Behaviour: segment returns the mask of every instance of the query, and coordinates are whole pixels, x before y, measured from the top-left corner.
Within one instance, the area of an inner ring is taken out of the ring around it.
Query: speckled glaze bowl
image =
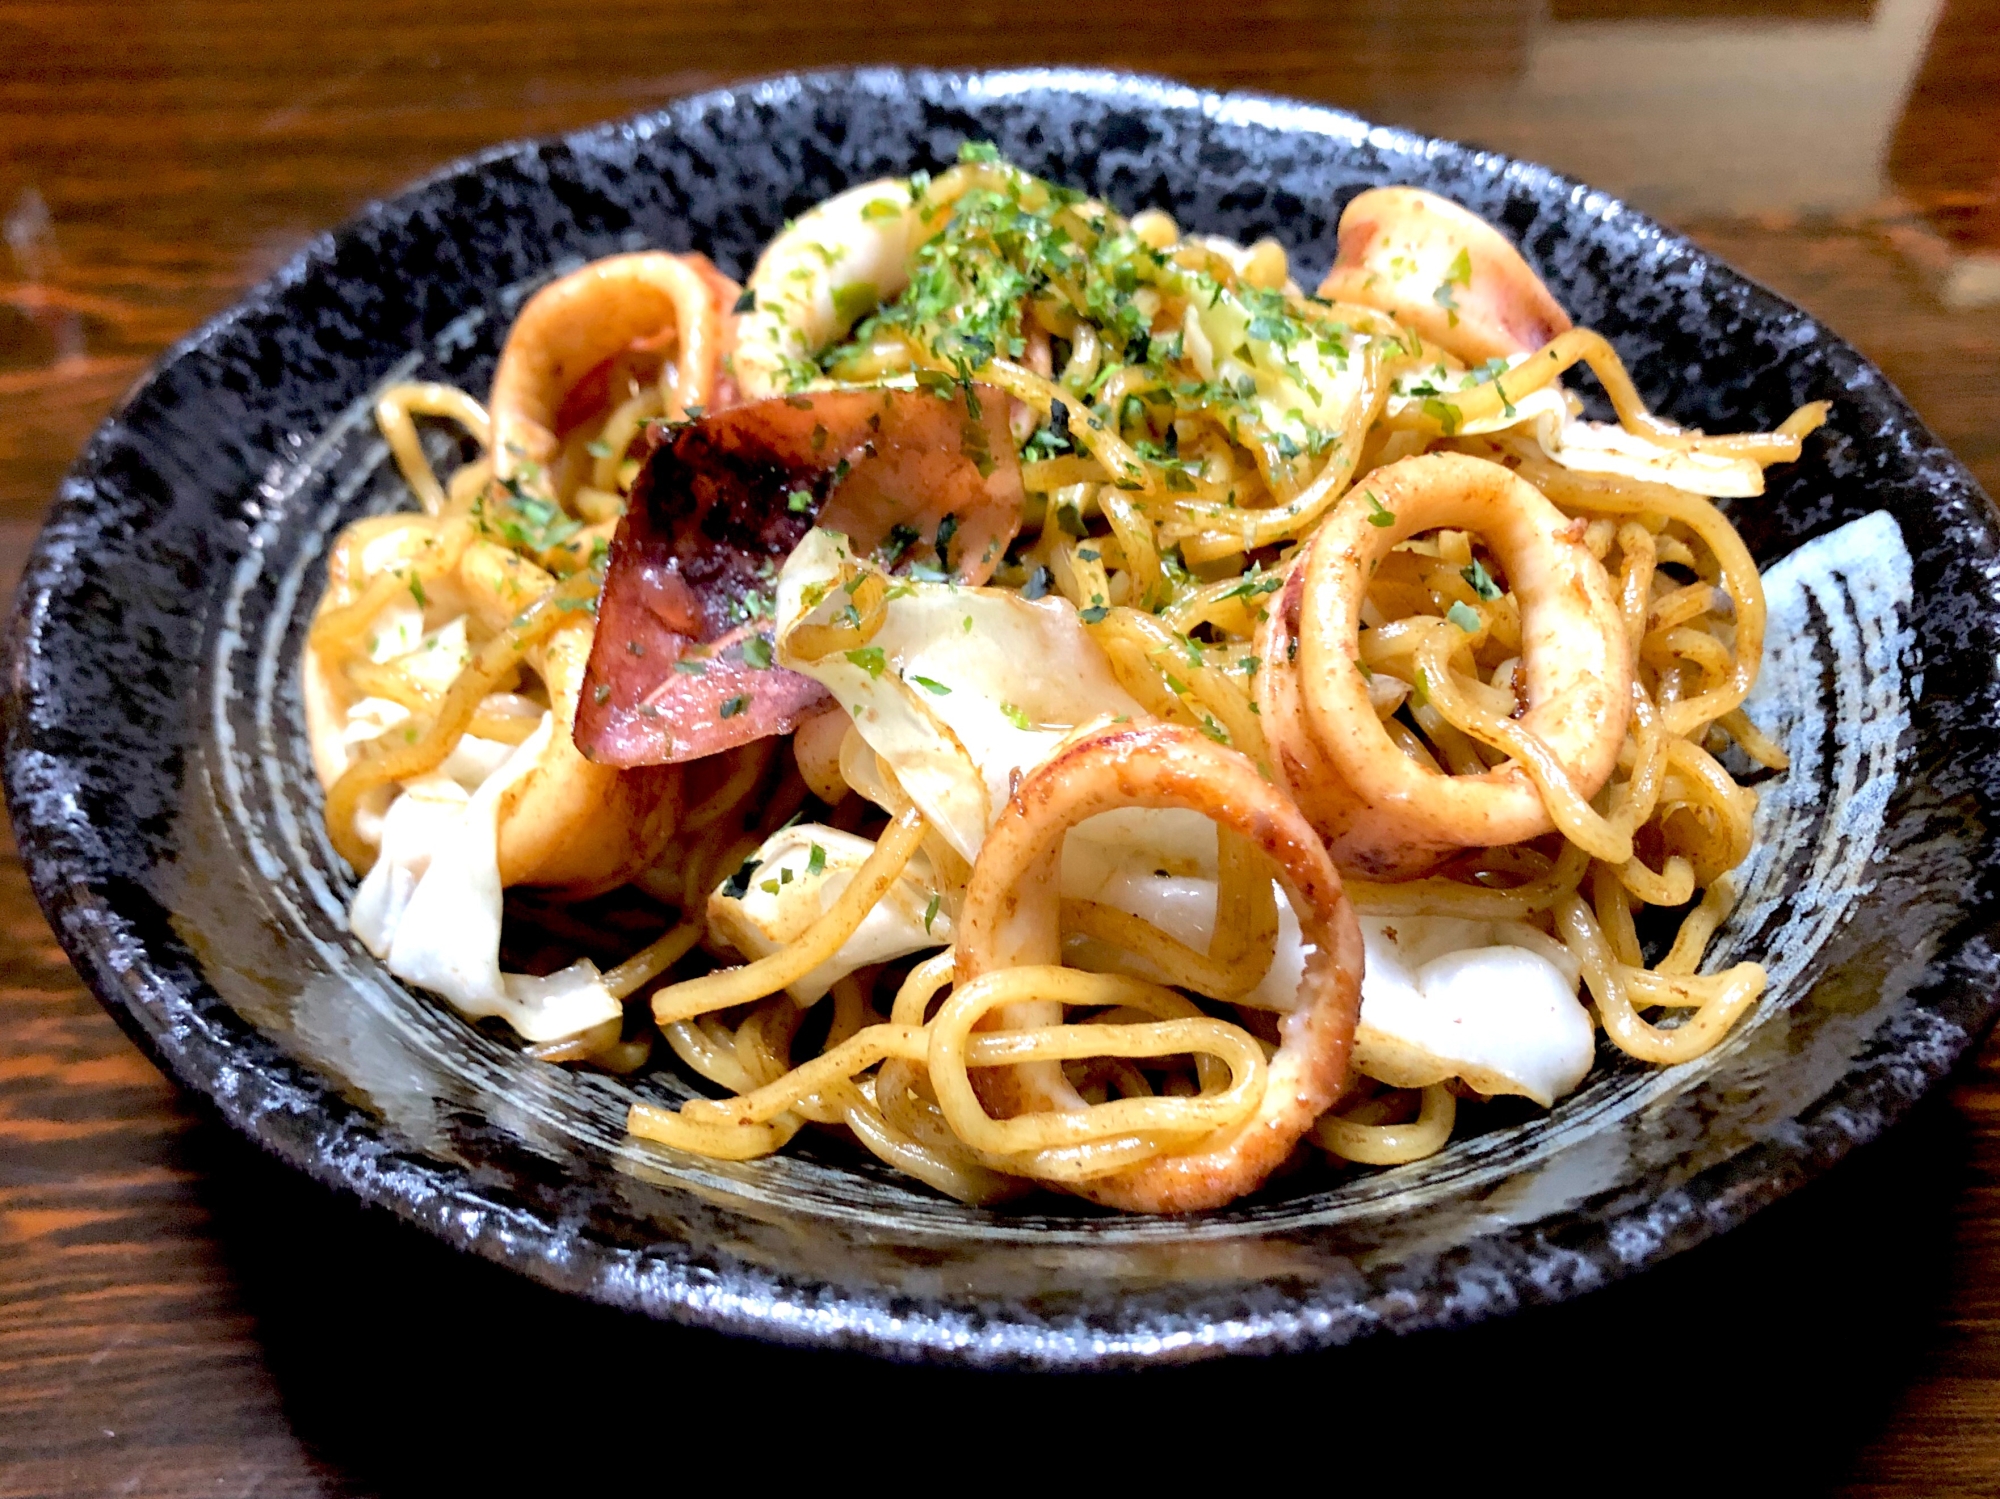
[[[21,587],[8,645],[5,764],[7,798],[37,896],[86,981],[162,1067],[255,1141],[314,1177],[552,1286],[655,1315],[779,1340],[986,1366],[1114,1366],[1301,1348],[1470,1321],[1581,1293],[1722,1232],[1884,1129],[1945,1074],[1995,1013],[1994,874],[2000,584],[1993,506],[1872,367],[1813,320],[1617,202],[1543,169],[1288,102],[1088,72],[864,73],[803,76],[700,95],[657,114],[552,141],[503,147],[442,172],[318,241],[266,287],[176,348],[95,437],[67,480]],[[1793,770],[1767,785],[1744,901],[1715,958],[1762,957],[1774,979],[1756,1014],[1708,1058],[1663,1072],[1605,1054],[1588,1085],[1554,1110],[1459,1141],[1433,1160],[1374,1174],[1296,1173],[1228,1210],[1177,1220],[977,1212],[946,1201],[826,1139],[747,1165],[702,1162],[625,1141],[626,1102],[687,1096],[671,1070],[626,1083],[544,1066],[392,980],[344,930],[350,877],[323,840],[294,667],[331,536],[356,515],[401,503],[401,487],[368,418],[370,391],[412,374],[484,389],[511,313],[534,286],[585,259],[646,246],[704,250],[738,277],[782,220],[852,182],[946,163],[967,136],[1130,210],[1156,203],[1191,228],[1284,241],[1309,285],[1330,261],[1339,209],[1368,185],[1413,182],[1462,201],[1513,235],[1578,321],[1610,335],[1656,409],[1714,430],[1768,427],[1805,399],[1832,399],[1831,425],[1735,519],[1770,576],[1772,645],[1756,711],[1793,753]]]

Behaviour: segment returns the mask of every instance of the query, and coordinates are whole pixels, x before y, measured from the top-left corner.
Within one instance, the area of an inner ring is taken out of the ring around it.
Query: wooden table
[[[599,1486],[670,1482],[683,1455],[704,1449],[760,1474],[828,1437],[884,1433],[837,1459],[865,1483],[952,1481],[968,1461],[1048,1462],[1041,1422],[1059,1416],[1098,1461],[1047,1478],[1139,1478],[1212,1449],[1322,1459],[1330,1483],[1376,1467],[1403,1483],[1479,1484],[1507,1474],[1620,1487],[1751,1478],[1780,1492],[1994,1493],[2000,1485],[2000,1045],[1890,1137],[1726,1240],[1586,1302],[1495,1326],[1334,1359],[1112,1382],[991,1381],[773,1352],[575,1306],[294,1181],[200,1114],[144,1061],[83,989],[36,912],[9,843],[0,882],[0,1495],[505,1492],[544,1458]],[[164,345],[233,301],[321,230],[433,165],[491,142],[650,108],[686,90],[778,69],[867,61],[979,66],[1053,60],[1151,69],[1205,85],[1287,92],[1544,160],[1630,198],[1828,320],[1881,365],[1990,490],[2000,493],[2000,45],[2000,0],[1359,0],[1342,7],[1259,0],[1192,15],[1153,3],[821,6],[546,0],[534,4],[47,0],[0,5],[0,589],[10,587],[62,470],[92,428]],[[927,1433],[960,1443],[949,1468],[914,1462]]]

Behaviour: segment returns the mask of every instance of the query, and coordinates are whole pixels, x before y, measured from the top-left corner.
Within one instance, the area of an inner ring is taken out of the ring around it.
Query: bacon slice
[[[754,402],[654,432],[611,551],[592,653],[575,720],[574,740],[587,758],[624,768],[705,757],[769,735],[787,733],[828,697],[808,678],[770,665],[768,627],[777,570],[809,528],[817,524],[845,533],[858,551],[892,556],[896,568],[929,566],[973,585],[987,580],[1018,528],[1023,493],[1002,393],[978,386],[972,392],[920,390],[826,391]]]

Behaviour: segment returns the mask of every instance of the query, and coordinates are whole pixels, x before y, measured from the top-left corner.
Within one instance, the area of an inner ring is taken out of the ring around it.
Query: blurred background
[[[1551,1479],[1596,1472],[1629,1489],[1731,1473],[1804,1493],[2000,1493],[2000,1059],[1994,1049],[1893,1137],[1742,1231],[1628,1287],[1505,1325],[1355,1356],[1138,1382],[1025,1387],[767,1352],[572,1307],[287,1179],[188,1108],[95,1007],[40,922],[8,843],[0,870],[0,1494],[337,1494],[511,1486],[530,1457],[565,1456],[594,1477],[669,1474],[698,1416],[703,1447],[762,1463],[805,1433],[923,1419],[992,1436],[1055,1389],[1126,1442],[1134,1395],[1222,1420],[1239,1450],[1299,1418],[1393,1472],[1486,1481],[1514,1454]],[[1993,493],[2000,470],[2000,0],[1372,0],[1228,5],[875,0],[864,6],[545,0],[535,3],[0,0],[0,593],[9,592],[64,467],[156,354],[375,196],[485,144],[647,110],[685,92],[787,69],[861,62],[984,67],[1056,62],[1139,69],[1209,87],[1285,93],[1542,161],[1631,201],[1815,313],[1872,357]]]

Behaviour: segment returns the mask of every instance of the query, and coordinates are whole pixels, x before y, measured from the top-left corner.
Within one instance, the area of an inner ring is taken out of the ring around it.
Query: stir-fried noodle
[[[376,415],[415,507],[350,525],[335,546],[302,669],[331,842],[363,876],[352,924],[400,977],[513,1026],[542,1058],[630,1071],[666,1053],[722,1096],[631,1113],[633,1134],[712,1158],[767,1156],[808,1123],[835,1129],[944,1194],[986,1204],[1042,1184],[1136,1211],[1199,1209],[1250,1192],[1303,1147],[1374,1167],[1430,1156],[1490,1096],[1553,1101],[1583,1081],[1600,1032],[1630,1057],[1672,1065],[1711,1049],[1763,992],[1758,964],[1702,971],[1752,839],[1756,795],[1724,763],[1782,770],[1785,756],[1745,715],[1766,629],[1759,572],[1717,500],[1752,496],[1825,417],[1812,405],[1770,432],[1710,437],[1650,414],[1608,342],[1577,327],[1495,229],[1409,188],[1364,193],[1343,215],[1340,258],[1316,295],[1299,290],[1283,246],[1205,238],[1152,209],[1129,218],[971,147],[949,172],[857,187],[788,225],[741,288],[698,257],[645,252],[593,263],[530,299],[506,342],[488,404],[439,384],[386,389]],[[503,889],[523,922],[624,958],[534,974],[501,971]],[[1584,366],[1610,399],[1617,424],[1592,423],[1562,380]],[[444,475],[427,458],[420,422],[478,451]]]

